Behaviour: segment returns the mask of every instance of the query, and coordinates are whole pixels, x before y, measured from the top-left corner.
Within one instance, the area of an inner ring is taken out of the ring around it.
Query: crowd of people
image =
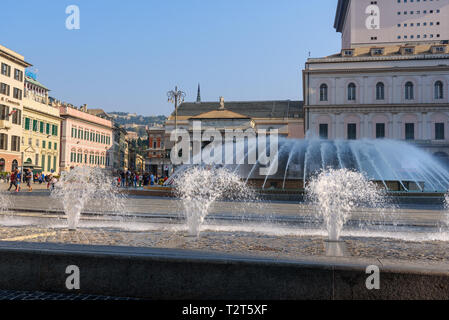
[[[150,186],[163,185],[168,178],[167,176],[158,176],[151,173],[145,173],[141,174],[137,172],[127,171],[126,172],[122,171],[117,176],[117,186],[125,188],[141,188],[145,186]]]
[[[45,175],[44,173],[35,173],[33,174],[32,170],[28,169],[24,169],[23,175],[19,169],[14,169],[11,173],[7,173],[5,177],[4,176],[5,183],[9,184],[8,191],[20,192],[22,189],[21,185],[24,183],[30,192],[33,190],[32,184],[36,184],[37,183],[42,184],[46,184],[48,190],[52,190],[57,182],[57,178],[50,174]]]

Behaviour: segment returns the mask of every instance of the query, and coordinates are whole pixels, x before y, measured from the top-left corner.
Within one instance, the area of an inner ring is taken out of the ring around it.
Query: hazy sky
[[[38,80],[51,89],[51,95],[61,100],[77,105],[87,103],[90,108],[102,108],[108,111],[125,111],[148,115],[171,114],[173,106],[167,103],[166,93],[177,85],[187,93],[187,101],[195,101],[198,82],[201,86],[202,101],[218,101],[221,95],[228,101],[243,100],[302,99],[301,71],[310,51],[313,57],[329,55],[340,51],[340,35],[332,28],[337,0],[308,1],[304,0],[153,0],[81,0],[77,1],[55,0],[1,0],[0,21],[0,44],[20,53],[38,69]],[[80,30],[67,30],[65,24],[67,16],[65,12],[67,6],[74,4],[80,8],[81,23]]]

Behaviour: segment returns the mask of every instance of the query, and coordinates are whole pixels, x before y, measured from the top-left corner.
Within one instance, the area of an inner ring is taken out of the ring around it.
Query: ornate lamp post
[[[179,104],[183,103],[186,95],[184,91],[178,90],[178,88],[176,85],[175,90],[169,91],[167,94],[168,98],[168,102],[173,103],[174,103],[175,109],[175,133],[177,137],[177,114],[178,104]],[[176,143],[175,146],[176,148]]]

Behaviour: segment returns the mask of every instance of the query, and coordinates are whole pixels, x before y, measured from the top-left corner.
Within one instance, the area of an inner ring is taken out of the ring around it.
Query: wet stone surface
[[[246,232],[215,232],[209,231],[203,232],[199,238],[187,237],[185,232],[153,231],[138,232],[109,229],[80,229],[76,231],[70,231],[64,229],[29,227],[0,227],[0,241],[19,241],[39,243],[59,243],[93,245],[128,246],[137,247],[185,249],[213,252],[240,254],[251,256],[276,258],[297,259],[304,257],[326,256],[325,238],[317,236],[275,236]],[[343,237],[349,257],[366,258],[393,259],[401,261],[428,262],[449,262],[449,243],[437,241],[412,242],[385,238],[369,238]]]

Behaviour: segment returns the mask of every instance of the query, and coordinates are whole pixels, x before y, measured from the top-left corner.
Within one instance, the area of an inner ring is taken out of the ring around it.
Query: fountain
[[[62,203],[67,220],[68,229],[72,231],[76,230],[78,226],[82,211],[88,203],[95,202],[95,205],[103,212],[112,211],[118,213],[123,213],[125,208],[125,203],[124,198],[110,174],[104,170],[90,167],[77,167],[71,170],[63,172],[51,193],[51,197],[57,199]]]
[[[255,199],[255,195],[252,189],[247,186],[238,175],[224,168],[195,166],[183,171],[177,178],[174,184],[176,195],[182,200],[189,236],[198,237],[200,233],[200,229],[213,203],[218,200],[249,201]]]
[[[347,221],[354,209],[364,206],[378,208],[382,206],[384,202],[384,196],[379,190],[378,186],[372,182],[367,180],[365,176],[361,173],[344,169],[329,169],[323,171],[311,180],[306,187],[306,192],[310,200],[317,208],[317,213],[323,218],[325,227],[328,233],[328,240],[331,242],[338,242],[344,225]]]
[[[257,174],[259,165],[238,165],[237,170],[244,179],[258,181],[258,186],[263,189],[275,184],[277,190],[298,189],[303,189],[305,182],[326,168],[353,170],[364,174],[367,180],[374,181],[390,191],[413,192],[446,192],[449,188],[449,171],[437,159],[427,152],[411,144],[399,141],[383,139],[371,140],[330,140],[310,139],[306,140],[284,139],[279,139],[279,148],[278,155],[279,169],[277,173],[271,176],[261,176]]]
[[[11,202],[10,196],[6,193],[4,192],[0,192],[0,214],[7,211],[10,207],[12,203]]]

